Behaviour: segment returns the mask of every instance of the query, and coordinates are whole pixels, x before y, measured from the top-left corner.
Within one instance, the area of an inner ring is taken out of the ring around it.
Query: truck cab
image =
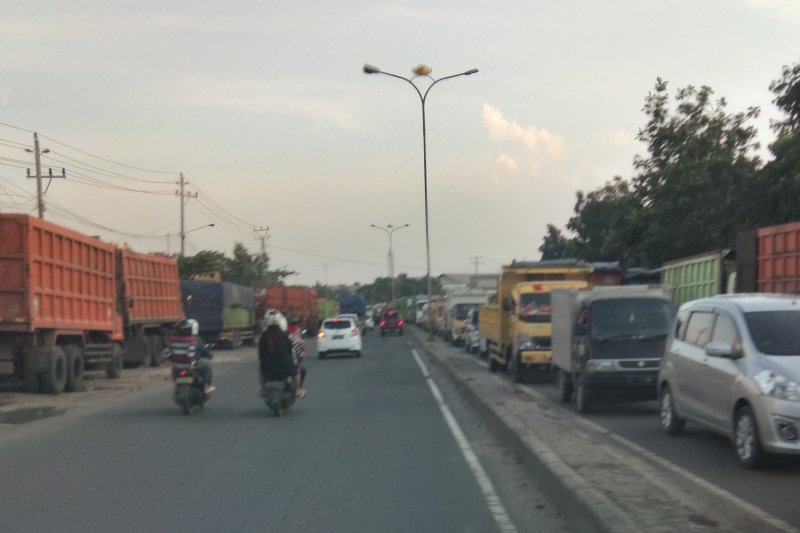
[[[583,261],[566,259],[562,260],[531,262],[515,262],[502,268],[497,295],[497,305],[485,305],[480,308],[479,325],[481,334],[485,339],[490,372],[508,368],[517,382],[524,381],[529,371],[548,373],[551,369],[551,310],[550,293],[553,288],[576,287],[587,287],[591,266]]]
[[[667,338],[675,314],[665,289],[655,286],[624,286],[620,287],[599,287],[581,290],[556,290],[553,294],[553,362],[558,370],[558,385],[561,402],[570,402],[574,393],[577,410],[582,413],[590,411],[593,403],[599,399],[608,400],[643,401],[655,399],[657,395],[657,377]]]

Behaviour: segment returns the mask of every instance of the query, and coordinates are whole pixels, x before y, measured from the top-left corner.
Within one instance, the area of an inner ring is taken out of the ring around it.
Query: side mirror
[[[705,346],[705,353],[710,356],[731,359],[737,359],[741,357],[733,348],[730,343],[723,341],[712,341]]]

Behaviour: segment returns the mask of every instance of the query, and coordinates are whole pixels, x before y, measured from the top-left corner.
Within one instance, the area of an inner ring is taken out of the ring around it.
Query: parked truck
[[[253,342],[255,337],[255,317],[253,288],[223,281],[180,281],[183,303],[183,307],[186,317],[197,320],[200,326],[200,335],[208,342],[217,343],[223,348],[237,349],[245,342]]]
[[[465,332],[465,326],[464,322],[470,310],[475,309],[488,303],[488,295],[486,291],[481,289],[475,289],[464,286],[459,287],[450,287],[446,289],[444,303],[444,336],[445,340],[455,346],[463,344]]]
[[[598,399],[614,399],[640,401],[656,399],[658,370],[674,315],[667,291],[663,287],[630,285],[586,288],[554,288],[551,295],[553,333],[552,337],[553,363],[558,372],[557,381],[561,402],[570,402],[574,393],[577,410],[586,414]]]
[[[497,304],[481,306],[479,313],[479,330],[485,341],[490,371],[495,372],[502,368],[510,370],[515,381],[525,381],[528,371],[550,372],[552,359],[551,346],[551,311],[550,293],[553,288],[578,287],[587,287],[591,266],[583,261],[571,259],[533,262],[514,262],[502,267],[497,292]]]
[[[144,254],[134,252],[126,247],[119,247],[116,251],[116,263],[118,299],[120,311],[123,317],[124,344],[123,359],[124,363],[159,366],[162,360],[162,352],[167,338],[177,322],[182,318],[180,279],[176,259],[162,254]]]
[[[29,391],[54,394],[81,389],[85,369],[105,370],[109,378],[119,378],[122,367],[123,319],[118,302],[116,246],[31,216],[15,214],[0,214],[0,379],[23,378]]]
[[[773,226],[760,228],[753,231],[740,233],[737,237],[736,248],[736,292],[754,292],[800,294],[800,221]]]
[[[672,303],[676,308],[688,301],[696,299],[735,291],[736,267],[735,254],[729,250],[719,250],[674,260],[664,263],[661,268],[661,279],[663,284],[669,291]]]
[[[316,289],[300,286],[288,286],[280,284],[270,284],[255,292],[255,310],[256,320],[260,321],[268,309],[279,309],[286,317],[298,319],[303,329],[315,332],[318,322],[319,313]]]

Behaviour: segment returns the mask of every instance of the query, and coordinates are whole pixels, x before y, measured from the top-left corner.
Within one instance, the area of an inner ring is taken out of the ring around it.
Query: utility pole
[[[45,209],[43,196],[46,191],[42,190],[41,154],[46,154],[51,151],[48,149],[40,150],[40,146],[38,137],[38,133],[34,132],[34,149],[32,150],[26,148],[25,151],[34,154],[35,169],[36,175],[31,177],[30,173],[30,169],[27,170],[27,178],[35,178],[37,181],[37,206],[39,218],[44,219],[44,213]],[[49,177],[51,181],[55,177],[65,178],[66,176],[64,167],[61,176],[54,176],[51,168],[49,170]],[[48,182],[48,190],[50,182]]]
[[[473,288],[478,288],[478,270],[479,264],[482,264],[483,260],[483,256],[471,256],[471,259],[475,266],[475,273],[474,277]]]
[[[189,182],[184,179],[183,173],[180,173],[180,180],[178,183],[181,189],[175,193],[175,194],[180,196],[180,256],[183,257],[185,253],[185,199],[195,198],[199,195],[195,192],[191,192],[185,191],[185,187]]]
[[[266,242],[269,238],[269,226],[264,227],[254,228],[253,231],[260,235],[256,239],[261,241],[261,251],[262,255],[266,256],[267,250]]]

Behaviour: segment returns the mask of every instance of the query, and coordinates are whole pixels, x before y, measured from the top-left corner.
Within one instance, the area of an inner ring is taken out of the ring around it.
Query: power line
[[[143,178],[131,176],[93,165],[53,150],[50,150],[50,152],[61,156],[79,165],[81,169],[90,172],[96,171],[105,176],[122,180],[139,182],[157,184],[174,184],[174,181],[155,180],[151,180]],[[72,164],[51,156],[46,156],[46,158],[68,165]]]
[[[0,125],[8,127],[14,129],[22,131],[29,133],[33,133],[33,131],[6,123],[0,122]]]
[[[206,193],[201,189],[195,185],[195,187],[199,192],[203,193],[204,197],[208,199],[212,203],[225,213],[226,213],[233,219],[237,220],[242,223],[252,228],[258,227],[258,226],[240,218],[226,209],[215,201],[214,201],[212,197]]]

